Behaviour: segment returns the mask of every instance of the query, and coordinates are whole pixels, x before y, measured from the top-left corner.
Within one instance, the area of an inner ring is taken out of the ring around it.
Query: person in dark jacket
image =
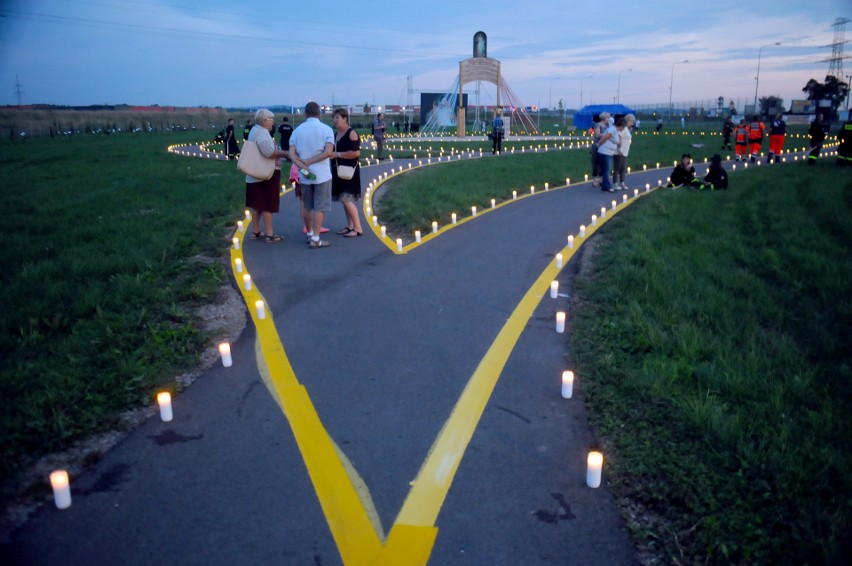
[[[837,164],[846,167],[852,167],[852,119],[846,121],[840,129],[838,136],[839,143],[837,157]]]
[[[718,154],[714,154],[711,158],[707,174],[703,180],[703,185],[698,188],[703,188],[713,190],[724,190],[728,188],[728,177],[727,172],[722,165],[722,157]]]
[[[225,131],[224,142],[228,159],[231,160],[235,159],[240,152],[235,136],[234,121],[231,117],[228,121]]]
[[[722,128],[723,142],[721,149],[725,149],[732,150],[731,143],[731,136],[734,130],[734,125],[732,116],[728,116],[725,121]]]
[[[808,154],[808,165],[815,165],[820,153],[827,132],[823,122],[823,115],[818,113],[809,128],[810,146],[810,150]]]
[[[769,136],[770,142],[770,146],[767,163],[778,162],[784,146],[786,129],[786,124],[781,113],[777,113],[774,120],[770,123],[770,131]]]
[[[282,117],[282,124],[278,126],[277,130],[281,139],[279,144],[282,150],[286,151],[289,150],[289,142],[293,131],[293,127],[289,124],[288,117]]]
[[[248,140],[249,134],[252,128],[252,124],[251,120],[247,120],[243,131],[243,138],[244,140]]]
[[[672,173],[667,187],[675,187],[687,185],[698,186],[701,184],[700,180],[696,178],[696,170],[692,164],[691,155],[689,154],[683,154],[681,161],[675,168]]]

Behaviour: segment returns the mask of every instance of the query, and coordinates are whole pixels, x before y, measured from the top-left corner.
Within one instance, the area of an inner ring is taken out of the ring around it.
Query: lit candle
[[[264,301],[262,300],[257,300],[255,303],[258,319],[265,319],[266,315]]]
[[[218,345],[219,352],[223,363],[223,367],[230,367],[233,365],[230,347],[229,343],[223,342]]]
[[[593,451],[588,453],[587,462],[587,467],[586,482],[588,487],[593,488],[598,488],[601,483],[601,479],[603,460],[603,455],[599,452]]]
[[[415,240],[417,243],[421,243],[421,234],[420,230],[416,230],[415,233]]]
[[[173,414],[171,402],[171,395],[167,392],[160,392],[157,396],[157,401],[159,406],[161,418],[163,422],[169,422],[173,420]]]
[[[572,397],[573,391],[574,374],[573,371],[565,370],[562,374],[562,386],[561,393],[563,398],[567,399]]]
[[[544,187],[545,191],[548,191],[549,189],[549,183],[547,182],[545,182]]]
[[[69,478],[66,470],[57,470],[50,473],[50,480],[53,491],[55,504],[58,509],[65,509],[71,506],[71,496]]]
[[[375,215],[373,215],[372,218],[372,222],[373,226],[377,226],[378,224],[377,220],[377,216]]]
[[[475,217],[477,212],[477,208],[476,206],[472,206],[471,208],[472,216]]]
[[[437,233],[438,229],[438,225],[437,221],[433,221],[432,224],[432,231],[433,233]]]
[[[244,228],[243,221],[238,221],[237,223],[238,231],[242,232]]]
[[[535,192],[535,188],[532,184],[530,187],[530,194],[534,194]]]
[[[496,207],[496,200],[492,198],[491,201],[491,207],[492,209]]]
[[[572,235],[568,235],[567,239],[567,243],[569,248],[572,249],[574,248],[574,236]]]
[[[245,212],[245,218],[246,220],[250,220],[251,218],[251,214],[250,210],[246,209]]]
[[[586,227],[585,225],[581,225],[580,228],[580,237],[585,237],[586,233]]]
[[[550,297],[554,299],[558,298],[558,292],[559,282],[557,281],[552,281],[550,285]]]
[[[562,268],[563,264],[563,257],[561,253],[557,253],[556,256],[556,267],[558,268]]]
[[[646,171],[647,170],[647,166],[644,164],[643,165],[643,171]]]
[[[657,182],[659,187],[660,186],[662,185],[662,180],[660,179],[659,178]]]
[[[452,224],[456,224],[457,221],[457,217],[456,213],[452,213],[451,216],[451,220]]]
[[[593,225],[591,226],[597,226],[597,217],[596,215],[592,215],[591,220],[592,220],[591,224]]]
[[[386,226],[382,225],[380,229],[381,233],[381,237],[384,238],[386,237]]]
[[[565,329],[565,317],[566,315],[564,311],[560,311],[556,313],[556,333],[564,333]]]
[[[243,271],[242,261],[240,258],[236,258],[235,261],[235,267],[237,272],[240,273]]]
[[[634,191],[634,196],[635,198],[638,197],[639,191],[640,190],[636,189]]]
[[[566,178],[566,186],[570,185],[570,178]]]
[[[588,174],[585,174],[584,176],[584,180],[587,181],[588,181]]]
[[[605,207],[601,207],[601,211],[600,218],[605,218],[606,214],[606,209]]]
[[[616,210],[617,206],[617,203],[614,199],[611,203],[611,207],[613,211]]]
[[[240,244],[239,238],[238,237],[234,237],[232,240],[234,249],[237,250],[239,250]]]
[[[396,238],[397,250],[398,252],[402,252],[403,250],[403,244],[402,239],[398,238],[397,240]]]
[[[518,199],[517,198],[517,191],[515,190],[512,191],[513,199],[514,200]]]
[[[249,274],[244,274],[243,279],[244,285],[244,289],[248,291],[249,289],[250,291],[252,287],[251,278]]]

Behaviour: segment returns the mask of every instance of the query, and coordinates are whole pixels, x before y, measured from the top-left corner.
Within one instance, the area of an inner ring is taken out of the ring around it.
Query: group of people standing
[[[754,115],[752,120],[748,124],[744,119],[740,119],[739,123],[735,125],[731,116],[726,118],[722,131],[723,138],[722,149],[731,149],[730,141],[733,134],[735,141],[735,161],[749,160],[754,164],[761,151],[763,141],[766,136],[766,127],[758,115]],[[770,148],[767,159],[767,163],[778,162],[784,146],[786,131],[786,124],[781,113],[777,113],[770,124],[769,135]]]
[[[593,186],[599,187],[605,192],[614,192],[618,190],[627,190],[626,179],[627,163],[632,137],[631,131],[636,123],[636,117],[631,113],[614,120],[609,112],[602,112],[593,128],[593,142],[590,148],[593,176]]]
[[[271,216],[280,210],[281,163],[283,157],[292,163],[290,179],[295,183],[308,246],[312,249],[330,247],[330,242],[321,239],[325,214],[330,210],[332,201],[342,202],[348,224],[336,232],[343,237],[359,237],[363,232],[355,201],[361,196],[360,159],[360,138],[355,130],[349,126],[349,115],[347,109],[339,108],[332,113],[335,130],[320,121],[320,106],[315,102],[309,102],[305,107],[306,121],[294,129],[285,122],[278,129],[281,145],[277,145],[273,138],[274,114],[266,109],[259,109],[255,115],[254,124],[247,134],[247,139],[256,143],[261,154],[268,159],[275,159],[275,171],[269,180],[261,179],[246,175],[246,207],[252,210],[252,239],[273,243],[282,241],[283,237],[274,233]]]

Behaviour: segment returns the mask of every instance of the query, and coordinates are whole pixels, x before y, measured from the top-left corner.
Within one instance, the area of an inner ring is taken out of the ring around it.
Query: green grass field
[[[851,421],[849,340],[852,309],[847,283],[852,277],[852,182],[829,158],[812,167],[796,164],[737,172],[728,192],[664,191],[630,207],[595,235],[599,248],[577,280],[570,349],[595,429],[606,454],[606,479],[620,500],[636,544],[675,563],[824,563],[848,552],[852,506],[852,442],[843,433]],[[166,145],[199,139],[192,133],[73,137],[0,144],[3,182],[2,205],[10,228],[2,251],[4,316],[0,352],[0,394],[6,400],[0,416],[0,472],[4,481],[25,461],[117,424],[116,417],[125,408],[152,403],[154,389],[195,364],[207,341],[193,313],[197,306],[214,301],[219,287],[227,282],[228,236],[243,207],[242,177],[231,163],[167,155]],[[511,189],[581,178],[589,169],[587,150],[574,150],[465,161],[424,169],[391,181],[378,213],[403,235],[496,196],[511,198]],[[718,138],[695,132],[676,136],[637,135],[630,158],[632,165],[669,163],[687,150],[699,161],[717,151]]]

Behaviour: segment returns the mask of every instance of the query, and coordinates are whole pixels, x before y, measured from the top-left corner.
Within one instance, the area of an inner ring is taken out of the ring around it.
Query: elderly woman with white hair
[[[268,159],[275,159],[275,170],[271,178],[267,180],[261,179],[246,175],[246,191],[245,204],[252,212],[252,232],[251,239],[260,240],[271,243],[283,241],[283,237],[274,233],[272,218],[272,213],[279,213],[280,203],[280,157],[287,157],[287,152],[282,150],[277,147],[270,133],[274,123],[274,114],[267,109],[260,109],[255,113],[254,124],[248,135],[248,140],[256,143],[261,154]],[[260,224],[263,220],[264,233],[262,235]]]

